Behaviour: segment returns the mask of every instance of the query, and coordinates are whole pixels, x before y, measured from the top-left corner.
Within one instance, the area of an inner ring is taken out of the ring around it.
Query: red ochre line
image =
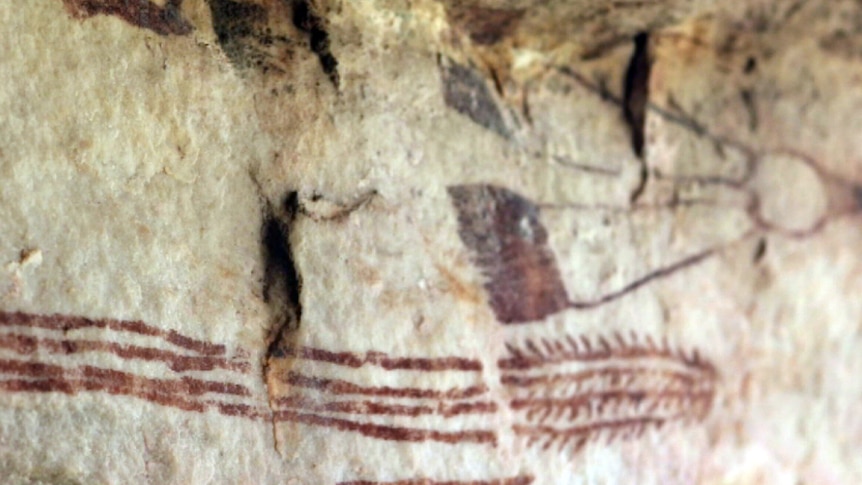
[[[151,402],[185,411],[196,412],[204,412],[209,409],[213,409],[224,415],[256,419],[268,418],[269,414],[261,409],[247,405],[191,398],[172,392],[163,392],[150,386],[145,386],[138,388],[127,384],[104,382],[96,380],[64,378],[48,378],[35,380],[23,379],[14,379],[0,380],[0,389],[11,392],[59,392],[72,395],[82,392],[105,392],[112,395],[124,395],[138,398]]]
[[[24,376],[40,379],[57,379],[76,378],[111,385],[127,386],[132,389],[151,389],[155,391],[169,393],[179,393],[185,395],[201,395],[207,393],[213,393],[237,396],[251,396],[250,391],[244,386],[238,384],[204,380],[187,377],[172,380],[149,378],[121,371],[85,365],[74,368],[66,368],[58,365],[5,359],[0,359],[0,374]]]
[[[191,32],[192,26],[180,16],[178,4],[183,0],[173,0],[166,2],[164,7],[148,0],[63,0],[67,8],[74,17],[86,17],[100,14],[117,16],[132,25],[149,29],[160,35],[185,35]],[[175,4],[171,10],[169,7],[171,3]]]
[[[688,368],[696,369],[708,374],[714,374],[715,370],[711,363],[699,360],[699,356],[692,359],[687,358],[679,352],[674,352],[667,348],[655,348],[636,346],[621,348],[612,348],[605,339],[600,339],[601,345],[596,349],[589,347],[583,350],[566,349],[562,342],[546,342],[545,352],[531,341],[527,341],[527,350],[522,350],[509,346],[512,357],[498,359],[498,367],[503,370],[522,370],[567,362],[592,362],[641,359],[664,360],[683,365]],[[566,342],[577,342],[570,338]]]
[[[408,405],[384,404],[371,401],[340,401],[320,403],[302,396],[290,396],[281,398],[275,401],[277,407],[297,409],[314,412],[328,412],[354,414],[379,415],[398,415],[415,417],[421,415],[428,415],[435,414],[450,417],[463,414],[492,414],[497,412],[497,404],[489,401],[470,402],[449,404],[441,402],[435,406],[427,405]]]
[[[111,330],[161,338],[175,346],[194,351],[203,355],[224,355],[226,350],[225,346],[221,344],[215,344],[185,336],[173,330],[166,331],[146,324],[140,321],[126,321],[110,319],[91,319],[83,317],[56,314],[50,315],[40,315],[17,312],[0,312],[0,326],[18,326],[36,328],[43,328],[52,330],[67,331],[85,328],[106,328]]]
[[[72,339],[48,339],[16,334],[0,334],[0,348],[6,348],[23,355],[32,354],[39,348],[45,348],[55,354],[75,354],[89,352],[104,352],[111,353],[125,359],[137,359],[151,361],[160,361],[166,363],[170,369],[179,372],[192,370],[206,371],[218,368],[241,372],[247,372],[251,369],[248,362],[238,361],[232,362],[222,357],[210,356],[186,356],[171,351],[133,345],[125,345],[115,342]]]
[[[516,477],[497,479],[482,480],[452,481],[440,481],[429,479],[411,479],[386,482],[382,481],[364,480],[339,482],[335,485],[529,485],[534,482],[534,477],[529,475],[522,475]]]
[[[495,432],[484,430],[473,430],[446,432],[434,430],[380,425],[369,423],[362,423],[345,419],[328,417],[307,413],[303,413],[287,410],[274,411],[274,420],[280,422],[292,422],[309,425],[327,427],[342,431],[356,432],[362,435],[383,440],[414,442],[434,441],[451,444],[464,443],[490,444],[496,447],[497,439]]]
[[[551,426],[535,425],[536,426],[514,425],[513,429],[517,435],[534,437],[541,436],[554,436],[571,437],[595,435],[604,430],[616,430],[641,426],[654,425],[660,426],[670,421],[685,419],[690,416],[684,414],[664,417],[638,417],[614,420],[601,421],[583,425],[565,428],[559,428]]]
[[[485,394],[488,390],[486,386],[479,385],[463,388],[453,388],[446,390],[441,390],[414,388],[395,388],[383,386],[361,386],[344,380],[320,378],[313,376],[308,376],[291,371],[283,381],[290,385],[317,390],[339,395],[348,395],[352,394],[423,399],[448,399],[453,400],[470,398]]]
[[[325,362],[357,368],[367,364],[376,365],[388,370],[444,371],[448,370],[469,371],[482,371],[481,361],[457,357],[423,358],[403,357],[393,358],[381,352],[368,352],[363,355],[349,352],[334,352],[323,349],[308,347],[290,348],[284,350],[287,356],[309,360]]]
[[[705,381],[709,382],[712,380],[694,372],[642,367],[627,368],[623,367],[601,367],[603,368],[589,369],[573,373],[557,373],[531,376],[506,373],[501,376],[501,383],[507,386],[528,388],[535,386],[544,386],[567,382],[577,384],[596,378],[609,379],[612,384],[621,383],[627,378],[633,378],[651,375],[667,381],[676,381],[688,386],[692,386]]]
[[[628,401],[638,403],[646,402],[655,403],[664,401],[685,400],[695,401],[704,400],[711,400],[714,394],[711,390],[703,391],[637,390],[612,390],[614,391],[588,392],[560,398],[537,398],[515,399],[510,402],[512,410],[536,409],[540,410],[557,408],[561,407],[565,408],[582,407],[597,402],[604,406],[611,402]]]

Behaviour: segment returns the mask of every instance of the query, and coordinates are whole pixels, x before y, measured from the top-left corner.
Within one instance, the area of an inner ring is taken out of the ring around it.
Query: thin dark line
[[[653,271],[642,277],[631,282],[620,289],[606,294],[595,300],[569,301],[570,307],[576,309],[588,309],[597,307],[620,298],[646,285],[654,280],[668,276],[673,273],[691,266],[700,262],[712,256],[717,252],[713,249],[709,249],[683,259],[666,267]]]

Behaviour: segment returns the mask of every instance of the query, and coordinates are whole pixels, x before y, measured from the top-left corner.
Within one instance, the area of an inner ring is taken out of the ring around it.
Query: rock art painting
[[[280,382],[267,404],[241,381],[253,370],[246,349],[227,350],[225,346],[158,329],[144,322],[0,312],[0,351],[6,354],[0,362],[2,392],[75,394],[89,392],[128,396],[190,412],[214,412],[246,419],[288,422],[358,434],[379,440],[413,442],[432,441],[453,444],[469,443],[498,446],[498,431],[490,426],[464,430],[463,416],[493,417],[506,405],[520,418],[511,431],[543,446],[572,444],[576,450],[598,436],[629,438],[641,434],[649,425],[658,428],[670,421],[696,421],[705,417],[713,399],[716,370],[695,351],[672,350],[666,340],[658,345],[651,336],[572,337],[507,344],[508,354],[497,361],[505,394],[515,396],[506,402],[494,389],[498,383],[486,382],[481,361],[457,356],[439,358],[395,357],[373,351],[361,354],[306,347],[285,349],[283,358],[306,363],[327,363],[332,375],[294,370],[271,377]],[[136,360],[157,362],[166,368],[157,378],[125,370],[123,365],[108,366],[87,363],[87,355],[110,354],[120,358],[120,363]],[[407,387],[370,384],[380,379],[376,374],[401,373],[429,376],[427,384]],[[439,417],[438,426],[431,428],[403,425],[382,425],[368,418],[375,416],[409,418]],[[435,388],[435,373],[460,373],[472,377],[472,386]],[[230,378],[206,375],[217,370],[227,371]],[[549,427],[555,420],[563,422],[568,428]]]
[[[569,485],[589,483],[859,483],[858,353],[862,267],[859,258],[862,169],[854,122],[860,110],[860,2],[696,1],[626,2],[265,0],[42,0],[3,3],[0,42],[0,197],[0,483],[223,483],[373,485]]]

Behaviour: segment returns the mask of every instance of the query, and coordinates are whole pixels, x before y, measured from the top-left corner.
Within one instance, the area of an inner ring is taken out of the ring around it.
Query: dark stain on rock
[[[473,43],[480,45],[493,45],[511,35],[516,29],[524,15],[525,9],[500,9],[475,6],[455,6],[447,11],[450,22],[459,29],[467,33]]]
[[[754,250],[752,259],[755,264],[760,262],[765,255],[767,250],[767,243],[765,238],[760,238],[757,243]]]
[[[66,8],[74,18],[86,18],[98,15],[109,15],[118,17],[132,25],[150,30],[160,35],[188,35],[192,30],[192,25],[181,15],[181,5],[183,0],[168,0],[163,7],[148,0],[63,0]]]
[[[511,136],[499,107],[495,101],[484,77],[474,69],[456,63],[449,59],[441,60],[440,66],[444,100],[447,106],[466,116],[479,125],[507,139]]]
[[[262,249],[264,264],[263,295],[265,303],[269,306],[275,322],[269,336],[270,347],[268,357],[278,357],[282,352],[283,344],[289,333],[299,328],[302,314],[301,295],[302,280],[294,260],[290,239],[292,227],[298,213],[299,204],[297,192],[291,192],[285,198],[281,208],[266,208],[262,230]]]
[[[643,157],[645,138],[645,121],[649,95],[649,83],[652,62],[648,52],[649,48],[648,44],[649,38],[648,33],[643,32],[636,35],[634,39],[634,50],[627,69],[624,81],[623,111],[625,119],[631,131],[631,141],[633,150],[639,158]]]
[[[291,41],[288,37],[273,34],[268,25],[268,11],[263,6],[251,3],[228,0],[207,0],[211,11],[213,27],[220,47],[233,65],[240,70],[254,68],[265,74],[273,71],[278,72],[283,70],[279,67],[279,59],[288,59],[292,56]]]
[[[492,185],[460,185],[447,188],[457,213],[460,239],[470,251],[474,262],[483,274],[490,305],[498,320],[505,324],[524,323],[542,319],[547,316],[569,308],[569,300],[554,256],[548,244],[548,234],[539,219],[539,208],[529,200],[505,188]]]
[[[325,21],[315,13],[313,9],[306,0],[293,1],[293,24],[301,31],[309,34],[310,49],[318,56],[322,69],[336,88],[339,87],[340,79],[337,59],[331,54],[329,35],[325,27]]]
[[[744,89],[740,91],[740,97],[744,107],[745,107],[748,117],[748,125],[749,131],[753,132],[757,131],[759,124],[759,120],[754,91],[750,89]]]

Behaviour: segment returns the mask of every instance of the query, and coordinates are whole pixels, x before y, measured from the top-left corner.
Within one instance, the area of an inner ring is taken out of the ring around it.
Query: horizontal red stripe
[[[137,389],[128,385],[107,382],[101,382],[85,379],[50,378],[38,380],[18,379],[0,380],[0,389],[11,392],[38,392],[42,393],[59,392],[72,395],[82,392],[105,392],[112,395],[123,395],[142,399],[157,404],[191,412],[204,412],[208,410],[214,410],[224,415],[254,419],[269,418],[270,414],[267,410],[248,405],[189,398],[173,393],[167,393],[149,388]]]
[[[567,335],[564,339],[547,340],[543,339],[537,342],[527,339],[523,348],[508,344],[506,345],[511,357],[498,359],[498,367],[503,370],[521,370],[569,362],[592,362],[637,359],[664,360],[679,364],[711,375],[715,375],[715,367],[709,362],[701,359],[696,350],[689,356],[682,351],[671,349],[665,340],[662,346],[657,346],[649,336],[646,337],[646,346],[637,342],[627,342],[620,334],[615,334],[613,343],[601,335],[594,342],[582,335],[579,340]]]
[[[569,383],[578,385],[594,379],[599,380],[607,385],[614,386],[629,384],[643,378],[652,378],[656,381],[663,382],[676,382],[687,387],[693,386],[700,383],[713,381],[710,376],[705,376],[695,371],[684,370],[682,371],[652,367],[630,367],[604,366],[571,373],[554,373],[534,375],[522,375],[510,373],[506,373],[501,376],[501,383],[507,386],[519,387],[552,386],[559,383]]]
[[[224,355],[226,350],[224,345],[212,343],[188,337],[173,330],[167,331],[146,324],[140,321],[126,321],[110,319],[91,319],[83,317],[56,314],[50,315],[40,315],[17,312],[0,312],[0,326],[17,326],[58,330],[63,332],[85,328],[106,328],[111,330],[161,338],[173,345],[205,355]]]
[[[369,423],[361,423],[345,419],[326,417],[314,414],[283,410],[274,412],[274,419],[281,422],[285,421],[316,426],[326,427],[344,431],[356,432],[362,435],[378,439],[396,441],[416,442],[433,441],[453,444],[458,443],[467,443],[490,444],[496,446],[497,439],[496,434],[491,431],[481,430],[475,430],[448,432],[433,430],[380,425]]]
[[[55,354],[74,354],[90,352],[107,352],[126,359],[137,359],[149,361],[160,361],[166,363],[170,369],[179,372],[193,370],[205,371],[219,368],[242,372],[250,371],[250,363],[242,361],[230,361],[222,357],[210,356],[186,356],[171,351],[133,345],[125,345],[114,342],[77,339],[51,339],[15,334],[0,334],[0,348],[6,348],[21,354],[33,354],[37,348],[44,348]]]
[[[158,379],[145,377],[121,371],[85,365],[74,368],[66,368],[59,365],[3,359],[0,362],[0,374],[6,374],[31,377],[42,379],[56,379],[79,378],[114,385],[123,385],[131,388],[150,389],[165,393],[176,393],[184,395],[201,395],[207,393],[213,393],[238,396],[251,396],[250,391],[244,386],[237,384],[197,379],[185,376],[174,380]]]
[[[338,401],[321,403],[317,401],[300,396],[290,396],[277,399],[275,402],[278,407],[292,408],[316,412],[330,412],[354,414],[415,416],[436,414],[448,417],[464,414],[491,414],[497,411],[497,403],[486,401],[449,404],[440,402],[436,406],[428,405],[408,405],[386,404],[370,401]]]
[[[448,370],[467,371],[482,371],[481,361],[457,357],[424,358],[408,357],[390,357],[381,352],[368,352],[363,355],[349,352],[334,352],[323,349],[308,347],[286,349],[285,353],[290,356],[308,360],[325,362],[357,368],[367,364],[376,365],[389,370],[444,371]]]
[[[308,388],[341,395],[357,394],[362,395],[415,398],[450,399],[466,399],[487,393],[487,387],[483,385],[474,386],[463,388],[453,388],[446,390],[441,390],[414,388],[395,388],[383,386],[362,386],[343,380],[322,378],[305,375],[291,371],[283,381],[288,384],[299,387]]]

